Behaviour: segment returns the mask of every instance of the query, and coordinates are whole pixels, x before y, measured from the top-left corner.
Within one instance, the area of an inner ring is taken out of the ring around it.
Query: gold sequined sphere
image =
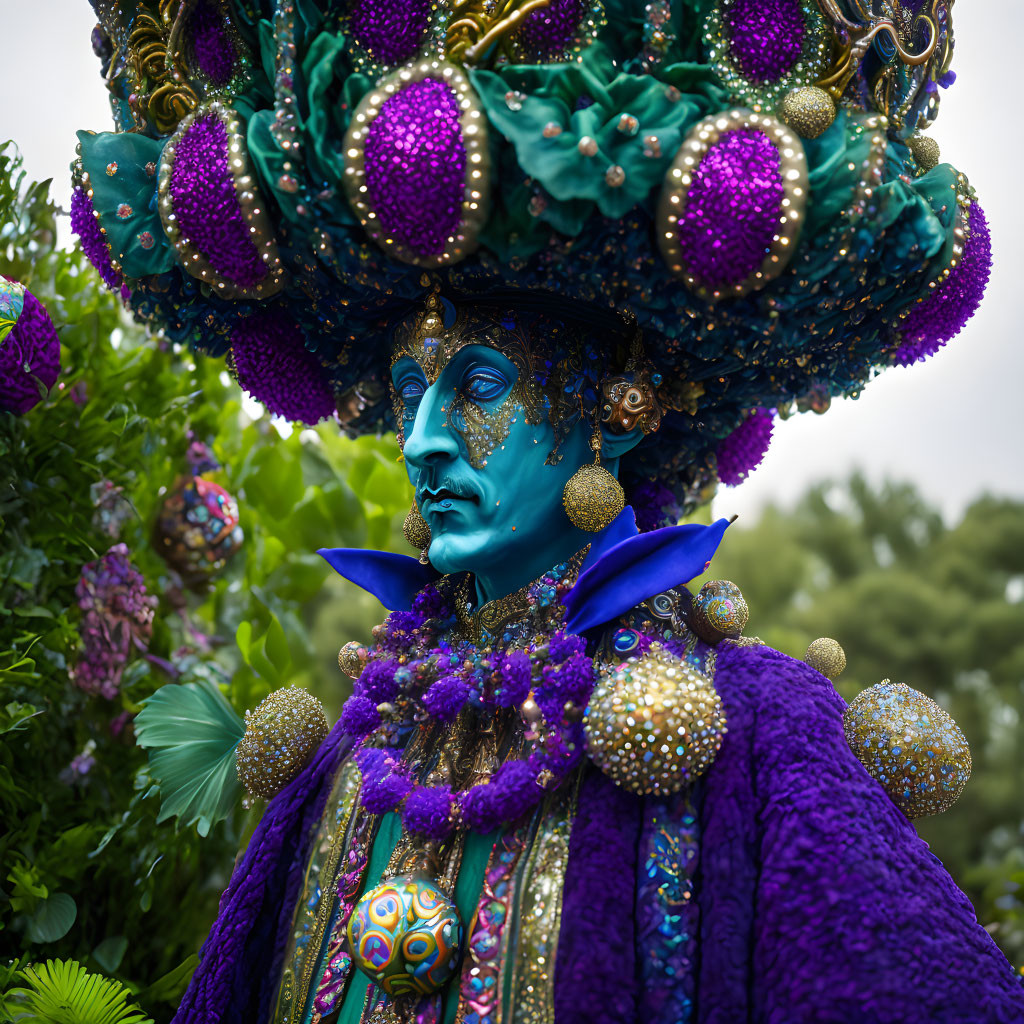
[[[606,528],[623,510],[625,503],[624,492],[617,479],[604,468],[596,464],[585,464],[570,479],[565,486],[563,494],[563,504],[569,520],[579,529],[589,532],[598,532]]]
[[[949,808],[957,800],[970,776],[971,768],[970,750],[964,735],[950,715],[928,696],[904,684],[886,680],[863,691],[849,706],[844,714],[844,734],[853,751],[871,775],[881,783],[890,797],[909,819],[940,813]]]
[[[835,681],[846,667],[846,657],[843,648],[836,640],[826,637],[815,639],[808,647],[805,654],[805,662],[831,681]]]
[[[940,160],[940,147],[936,140],[928,136],[915,134],[908,139],[907,143],[914,157],[922,171],[928,171],[937,166]]]
[[[338,654],[338,665],[342,672],[354,679],[358,678],[364,668],[369,656],[366,646],[357,641],[350,641],[341,647]]]
[[[691,627],[705,643],[716,644],[724,639],[740,637],[749,619],[749,609],[740,589],[732,582],[725,580],[713,580],[704,584],[692,602],[689,618]]]
[[[587,750],[594,763],[619,786],[637,794],[669,794],[677,791],[704,773],[714,761],[726,730],[726,720],[719,695],[710,680],[656,642],[643,656],[629,658],[601,673],[584,717]]]
[[[822,135],[832,124],[836,116],[836,105],[829,93],[817,86],[805,86],[792,89],[782,99],[776,112],[779,118],[804,139],[815,139]]]
[[[273,692],[245,715],[246,729],[236,751],[238,778],[250,795],[270,799],[286,786],[302,769],[328,733],[327,719],[322,703],[307,691],[296,687],[287,687]]]

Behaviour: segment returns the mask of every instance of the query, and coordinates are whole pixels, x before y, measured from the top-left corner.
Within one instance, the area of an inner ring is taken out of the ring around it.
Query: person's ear
[[[643,438],[644,434],[640,427],[636,427],[625,433],[613,433],[602,423],[601,430],[602,439],[601,454],[602,461],[610,461],[617,460],[633,449]]]

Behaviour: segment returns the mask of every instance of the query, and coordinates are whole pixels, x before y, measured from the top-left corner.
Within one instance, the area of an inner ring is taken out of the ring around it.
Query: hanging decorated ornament
[[[805,656],[805,662],[828,679],[833,682],[839,677],[846,667],[846,656],[842,647],[836,640],[826,637],[815,639],[808,647]]]
[[[22,415],[42,401],[56,382],[60,369],[60,347],[56,331],[45,308],[23,285],[0,277],[0,410]]]
[[[344,181],[348,201],[371,239],[389,255],[402,262],[432,268],[458,262],[476,248],[478,235],[488,213],[489,181],[487,119],[464,71],[453,65],[434,59],[400,70],[363,98],[353,117],[345,141],[346,162]]]
[[[365,894],[355,906],[347,927],[347,937],[354,964],[392,998],[425,996],[441,990],[455,973],[460,962],[464,927],[454,902],[442,890],[427,870],[399,875],[385,881]]]
[[[238,778],[251,796],[269,800],[295,778],[328,734],[329,728],[324,708],[320,701],[306,690],[288,686],[271,693],[254,709],[245,713],[245,732],[236,750]]]
[[[732,582],[725,580],[713,580],[704,584],[692,601],[688,614],[689,625],[701,640],[714,646],[726,639],[736,639],[741,635],[748,621],[749,613],[747,604],[739,588]]]
[[[179,572],[187,585],[194,585],[204,582],[223,568],[229,558],[242,547],[244,536],[240,525],[237,502],[223,487],[202,477],[194,476],[181,479],[162,505],[154,529],[154,541],[157,550],[172,568]]]
[[[658,643],[653,643],[642,657],[632,656],[600,673],[584,717],[587,752],[596,765],[618,785],[636,794],[674,793],[704,773],[714,761],[727,728],[720,697],[709,679]]]
[[[940,813],[948,809],[959,797],[971,774],[971,755],[966,739],[953,718],[932,699],[905,684],[884,681],[861,692],[845,711],[843,718],[844,734],[851,748],[871,776],[881,783],[892,800],[911,819]]]
[[[365,644],[355,641],[349,641],[339,650],[338,657],[339,668],[352,679],[357,679],[361,674],[369,658],[369,651]]]
[[[938,142],[933,138],[917,132],[907,140],[907,144],[910,149],[922,172],[926,172],[937,166],[940,160],[940,148]]]
[[[698,295],[708,301],[742,296],[761,288],[785,269],[799,241],[808,191],[806,156],[801,142],[783,123],[769,116],[743,110],[734,110],[700,120],[688,133],[666,175],[657,215],[658,240],[668,268]]]
[[[180,263],[187,273],[211,286],[218,296],[229,299],[270,297],[284,287],[284,274],[267,211],[250,164],[241,125],[234,111],[219,101],[205,103],[184,119],[164,148],[159,171],[159,209],[165,232],[177,251]]]
[[[835,101],[828,92],[815,86],[801,86],[788,91],[779,104],[777,111],[778,117],[804,139],[815,139],[821,136],[834,122],[837,112]]]

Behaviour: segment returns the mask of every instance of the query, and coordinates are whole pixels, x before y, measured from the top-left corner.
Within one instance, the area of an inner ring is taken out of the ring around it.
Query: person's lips
[[[421,509],[426,505],[441,509],[452,507],[452,503],[458,501],[469,501],[479,505],[479,495],[459,491],[447,487],[431,488],[427,487],[422,489],[419,500]]]

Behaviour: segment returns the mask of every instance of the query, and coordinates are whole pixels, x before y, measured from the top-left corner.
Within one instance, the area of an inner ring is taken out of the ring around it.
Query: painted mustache
[[[418,481],[416,489],[416,497],[417,505],[422,506],[425,501],[438,502],[446,499],[467,500],[479,504],[480,497],[476,489],[470,481],[453,474],[446,474],[430,481]]]

